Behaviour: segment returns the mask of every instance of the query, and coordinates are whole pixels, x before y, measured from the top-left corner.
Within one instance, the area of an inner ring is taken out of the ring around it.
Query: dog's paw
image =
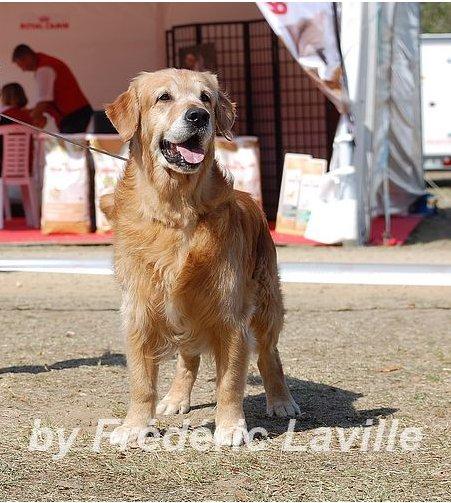
[[[130,427],[123,425],[118,427],[113,430],[110,436],[110,444],[119,446],[120,448],[124,449],[128,446],[134,446],[138,439],[141,429],[142,428],[136,427]]]
[[[241,445],[248,442],[248,438],[249,436],[247,430],[246,425],[244,421],[240,421],[238,425],[232,426],[217,426],[215,430],[214,437],[215,444],[219,446],[228,446],[232,447]]]
[[[158,405],[156,410],[157,414],[169,415],[180,414],[185,414],[189,412],[190,408],[190,403],[189,398],[174,398],[167,396],[162,399]]]
[[[275,416],[281,418],[286,417],[295,417],[300,415],[300,409],[299,407],[292,397],[286,398],[288,399],[275,400],[267,405],[267,414],[270,418]]]

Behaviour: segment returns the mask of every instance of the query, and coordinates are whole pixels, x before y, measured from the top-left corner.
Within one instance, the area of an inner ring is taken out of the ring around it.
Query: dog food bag
[[[298,207],[299,196],[302,176],[304,172],[309,171],[307,167],[312,158],[310,155],[304,154],[286,153],[284,161],[283,173],[276,223],[276,231],[280,233],[299,235],[299,231],[296,227]]]
[[[233,138],[233,142],[221,137],[217,137],[215,141],[216,159],[221,166],[230,172],[234,180],[234,188],[238,190],[250,193],[253,198],[262,206],[261,174],[260,173],[260,152],[258,138],[247,136]]]
[[[44,143],[44,149],[45,161],[42,206],[41,229],[44,234],[59,233],[85,233],[90,232],[89,199],[89,183],[86,153],[83,149],[56,139],[47,139]],[[77,143],[85,141],[77,139]]]
[[[118,180],[122,174],[125,167],[126,162],[106,155],[98,152],[92,151],[95,173],[95,206],[96,228],[96,233],[104,233],[110,231],[111,227],[106,217],[100,208],[100,199],[102,195],[112,193]],[[123,157],[128,157],[128,143],[124,144],[120,139],[112,139],[101,137],[90,139],[90,145],[97,148],[119,155]]]
[[[309,159],[307,163],[303,166],[300,180],[298,197],[296,215],[295,230],[297,235],[304,235],[307,225],[311,215],[312,208],[318,200],[321,185],[321,181],[327,169],[327,161],[323,159]]]

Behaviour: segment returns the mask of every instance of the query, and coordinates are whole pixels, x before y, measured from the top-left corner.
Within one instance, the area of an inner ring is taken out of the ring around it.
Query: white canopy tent
[[[359,196],[358,215],[359,242],[364,242],[368,239],[371,216],[385,214],[386,234],[390,235],[390,214],[406,214],[411,203],[425,192],[422,156],[419,31],[420,21],[419,3],[365,3],[351,2],[343,3],[341,22],[341,45],[348,81],[351,109],[355,119],[354,141],[355,147],[352,152],[352,163],[357,169],[358,178],[357,183]],[[349,30],[353,26],[358,29]]]

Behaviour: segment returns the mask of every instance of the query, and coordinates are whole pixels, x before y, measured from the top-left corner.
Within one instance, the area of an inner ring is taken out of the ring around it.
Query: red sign
[[[40,16],[37,21],[32,21],[20,22],[19,28],[23,30],[63,30],[69,28],[69,21],[52,21],[49,16]]]
[[[288,9],[286,2],[267,2],[271,10],[274,14],[282,15],[287,13]]]

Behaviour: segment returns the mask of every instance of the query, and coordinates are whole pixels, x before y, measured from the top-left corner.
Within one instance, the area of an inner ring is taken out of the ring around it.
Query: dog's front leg
[[[178,357],[176,374],[169,391],[157,407],[157,413],[167,415],[180,413],[181,414],[187,413],[190,409],[191,392],[198,372],[200,361],[200,356],[189,356],[181,352]]]
[[[243,402],[249,359],[249,351],[248,342],[245,332],[238,330],[219,338],[219,343],[215,351],[217,374],[217,405],[215,439],[216,444],[220,445],[233,446],[241,445],[246,440],[247,432],[243,407]]]
[[[155,416],[157,397],[158,364],[155,360],[154,356],[146,339],[136,332],[131,332],[127,338],[127,364],[129,369],[130,387],[130,402],[127,414],[123,425],[115,429],[112,433],[110,438],[111,444],[119,444],[124,446],[129,442],[135,441],[143,430],[148,426],[149,420]]]

